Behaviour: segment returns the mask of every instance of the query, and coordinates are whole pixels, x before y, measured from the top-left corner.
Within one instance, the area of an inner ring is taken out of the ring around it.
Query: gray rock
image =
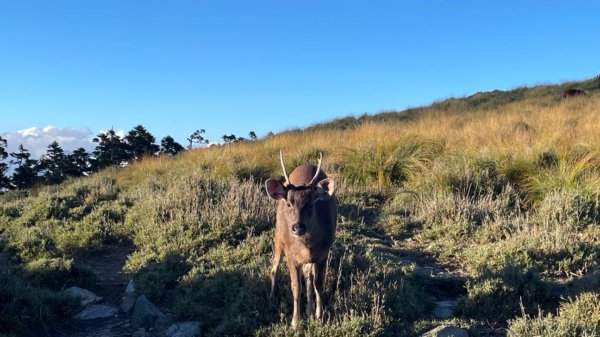
[[[168,328],[167,333],[167,337],[191,337],[200,336],[200,323],[196,321],[187,321],[183,322],[180,322],[173,324]]]
[[[458,304],[457,302],[452,300],[447,300],[449,301],[436,301],[435,304],[436,306],[432,314],[435,319],[446,320],[454,317],[455,308],[456,308]]]
[[[75,319],[82,320],[91,320],[96,319],[109,318],[117,315],[118,311],[115,307],[104,305],[99,305],[90,305],[85,308],[81,312],[74,316]]]
[[[135,294],[135,288],[133,280],[130,280],[123,295],[122,300],[120,307],[121,310],[126,313],[130,313],[134,306],[136,301]]]
[[[422,335],[422,337],[468,337],[468,335],[466,331],[462,329],[457,327],[447,326],[440,326]]]
[[[153,327],[164,327],[168,325],[169,321],[168,317],[164,314],[153,304],[147,299],[145,295],[140,295],[137,299],[135,303],[131,320],[132,324],[135,328],[144,328],[149,329]]]
[[[64,292],[73,297],[80,299],[80,302],[82,306],[86,306],[90,304],[96,303],[102,300],[102,297],[100,297],[96,295],[90,291],[85,289],[73,286],[65,290],[66,291]]]

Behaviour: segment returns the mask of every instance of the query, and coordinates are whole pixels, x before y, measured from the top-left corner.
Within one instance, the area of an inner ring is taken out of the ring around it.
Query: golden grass
[[[514,158],[528,157],[551,148],[566,159],[574,149],[583,148],[588,153],[600,153],[600,94],[591,94],[585,97],[561,101],[553,105],[542,104],[537,100],[520,101],[493,109],[472,111],[456,114],[439,111],[427,112],[408,122],[386,123],[365,123],[354,129],[304,132],[287,132],[256,141],[243,142],[188,151],[174,158],[155,158],[145,159],[131,165],[125,175],[149,174],[169,170],[175,166],[185,169],[204,167],[221,176],[228,176],[241,166],[266,168],[274,174],[279,174],[278,150],[283,149],[288,166],[314,152],[323,151],[325,156],[324,166],[335,174],[335,168],[343,164],[349,150],[363,143],[387,144],[402,141],[410,136],[442,145],[445,153],[474,153],[482,155],[507,156]]]

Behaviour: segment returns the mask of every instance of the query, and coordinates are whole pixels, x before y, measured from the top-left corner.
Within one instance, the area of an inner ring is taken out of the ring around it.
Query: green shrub
[[[28,228],[20,228],[17,233],[15,231],[13,240],[10,240],[10,245],[17,253],[20,258],[25,261],[32,261],[39,258],[49,258],[57,256],[58,254],[55,243],[50,232],[46,228],[38,227],[30,227]]]
[[[161,261],[168,253],[176,251],[185,256],[197,256],[222,243],[236,245],[245,238],[259,234],[273,226],[275,203],[265,196],[263,188],[252,181],[239,181],[235,179],[228,180],[214,177],[202,171],[192,172],[172,172],[172,176],[167,175],[168,183],[151,179],[146,180],[137,185],[130,193],[130,199],[134,204],[125,217],[125,226],[133,231],[134,242],[139,249],[129,258],[127,266],[129,270],[134,271],[146,261]],[[153,192],[154,189],[161,189],[160,193]]]
[[[258,329],[254,335],[259,337],[278,336],[302,337],[307,336],[333,337],[342,336],[367,336],[371,337],[386,335],[382,322],[369,316],[365,316],[354,313],[349,313],[340,319],[333,321],[328,321],[324,324],[313,320],[301,322],[298,330],[293,330],[288,323],[281,323],[272,325]],[[403,335],[395,335],[398,336],[405,336]]]
[[[597,293],[584,293],[574,300],[570,300],[562,304],[559,309],[557,315],[549,314],[545,316],[540,312],[537,317],[531,317],[525,314],[521,317],[510,322],[508,333],[508,337],[565,337],[596,336],[600,335],[600,299]]]
[[[447,163],[449,166],[445,168],[444,179],[452,193],[470,199],[477,199],[483,197],[493,197],[502,193],[509,181],[498,170],[496,160],[484,157],[474,157],[468,156],[460,158],[453,159],[457,162],[451,162]]]
[[[161,300],[166,290],[175,286],[179,278],[188,272],[189,266],[183,257],[178,254],[170,253],[165,257],[164,261],[159,263],[155,261],[149,262],[141,267],[134,276],[134,280],[137,293],[146,295],[151,301],[156,302]]]
[[[258,327],[275,322],[279,316],[274,302],[269,299],[270,286],[267,281],[264,271],[245,268],[228,271],[220,271],[206,276],[198,274],[187,281],[178,299],[175,312],[180,317],[196,319],[203,322],[203,329],[208,332],[216,330],[225,335],[251,335]]]
[[[30,322],[42,323],[51,326],[63,323],[75,313],[79,306],[77,300],[61,292],[52,291],[36,282],[31,283],[19,267],[8,261],[15,260],[6,252],[0,251],[0,306],[1,310],[0,321],[0,334],[6,334],[10,335],[23,333]]]
[[[600,223],[600,194],[592,194],[580,189],[572,190],[561,189],[548,192],[543,199],[539,202],[536,212],[536,220],[547,225],[552,229],[563,228],[571,228],[575,230],[582,230],[588,225]]]
[[[89,268],[75,265],[72,259],[58,258],[42,258],[25,264],[24,269],[28,279],[34,284],[56,290],[60,290],[76,285],[80,287],[89,287],[94,285],[95,279],[95,275]]]
[[[468,267],[473,270],[479,270],[486,268],[498,270],[509,264],[517,264],[527,269],[534,268],[538,270],[543,270],[545,275],[562,276],[567,276],[582,272],[594,264],[598,258],[600,251],[596,246],[580,242],[559,247],[553,246],[547,246],[536,237],[528,237],[525,233],[521,233],[508,240],[503,240],[498,242],[475,245],[465,248],[460,255],[464,258]]]
[[[473,280],[466,283],[467,293],[459,302],[462,315],[484,319],[493,317],[495,321],[515,317],[519,313],[522,305],[526,312],[531,312],[539,307],[548,305],[551,301],[552,297],[549,286],[542,281],[538,273],[532,270],[523,270],[520,266],[508,265],[499,271],[483,270],[480,275]]]

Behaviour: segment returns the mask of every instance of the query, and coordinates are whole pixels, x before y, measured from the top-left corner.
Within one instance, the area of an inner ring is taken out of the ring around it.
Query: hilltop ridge
[[[332,129],[344,129],[356,127],[362,123],[373,122],[390,122],[407,121],[416,118],[419,114],[435,112],[462,113],[476,110],[494,108],[498,109],[509,103],[530,99],[542,99],[553,103],[559,102],[565,89],[577,88],[589,92],[597,92],[600,88],[600,81],[597,77],[581,81],[571,81],[558,84],[545,84],[530,86],[522,86],[509,90],[495,90],[484,92],[479,92],[463,97],[453,97],[436,101],[429,105],[418,107],[409,108],[399,111],[384,111],[376,113],[366,113],[357,117],[351,116],[341,117],[325,122],[320,122],[303,129],[296,129],[292,131],[304,130],[313,131]]]

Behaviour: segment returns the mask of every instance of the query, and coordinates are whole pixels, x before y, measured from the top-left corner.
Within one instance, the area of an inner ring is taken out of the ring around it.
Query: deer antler
[[[280,161],[281,165],[284,175],[287,185],[291,185],[290,184],[289,178],[286,171],[285,164],[282,151],[280,148]]]
[[[317,169],[316,172],[309,185],[313,185],[313,184],[319,175],[321,169],[322,159],[322,154],[323,153],[319,152],[319,156]]]

